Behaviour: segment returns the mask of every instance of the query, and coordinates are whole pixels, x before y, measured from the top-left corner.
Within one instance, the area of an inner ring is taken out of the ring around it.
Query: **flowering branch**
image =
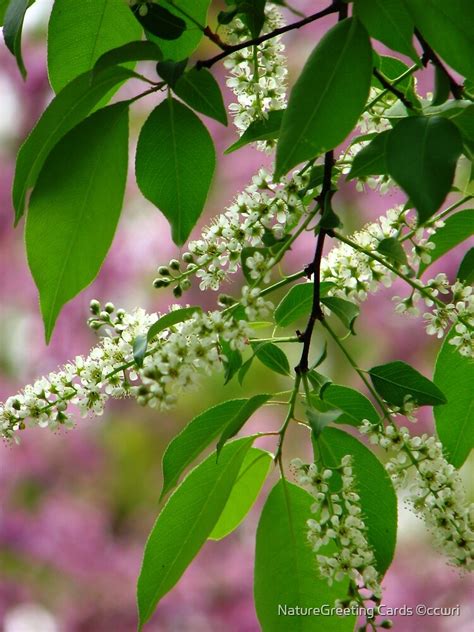
[[[266,34],[260,36],[228,47],[220,53],[213,57],[203,60],[199,60],[196,64],[196,68],[210,68],[215,64],[231,54],[246,48],[257,46],[266,41],[293,30],[298,29],[308,24],[340,10],[342,2],[334,2],[333,4],[320,11],[294,23],[278,28]]]

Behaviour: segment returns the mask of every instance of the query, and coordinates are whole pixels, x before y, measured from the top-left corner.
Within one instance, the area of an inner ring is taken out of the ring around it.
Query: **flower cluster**
[[[243,49],[228,56],[224,64],[230,73],[227,83],[237,97],[237,102],[230,105],[229,109],[234,116],[234,121],[239,133],[243,133],[253,121],[266,117],[270,111],[284,109],[286,102],[286,79],[287,71],[283,45],[280,37],[275,37],[257,46]],[[230,44],[238,44],[251,38],[249,30],[240,18],[236,17],[230,24],[228,28],[228,40]],[[263,35],[282,26],[283,22],[281,14],[274,4],[267,3],[265,10],[265,20],[262,31]],[[256,143],[257,147],[264,150],[271,150],[274,146],[274,142],[270,141]]]
[[[321,263],[321,280],[334,283],[331,293],[354,302],[364,302],[369,294],[377,291],[381,283],[387,287],[391,285],[395,275],[381,263],[371,258],[370,254],[362,253],[347,244],[343,243],[331,250]],[[380,217],[378,221],[369,224],[351,236],[352,241],[367,251],[376,253],[380,242],[384,239],[397,236],[401,227],[405,221],[405,214],[404,209],[400,206],[389,210],[385,216]]]
[[[383,428],[365,421],[359,430],[369,436],[371,442],[396,453],[387,463],[386,468],[396,486],[408,485],[408,501],[416,513],[422,517],[433,535],[437,547],[445,553],[454,565],[467,571],[474,569],[474,504],[467,505],[462,484],[458,472],[444,457],[441,443],[434,437],[426,434],[412,437],[406,427],[399,428],[392,424]],[[409,480],[409,471],[414,474],[413,479]]]
[[[315,499],[315,503],[311,506],[311,511],[318,517],[308,520],[308,538],[315,552],[319,570],[322,576],[327,578],[329,584],[348,578],[358,591],[365,589],[370,591],[370,598],[380,599],[381,595],[380,577],[375,567],[375,557],[367,539],[367,529],[363,519],[353,469],[353,459],[349,454],[342,459],[339,467],[322,469],[315,464],[304,465],[299,459],[292,460],[292,464],[299,484],[305,486]],[[335,544],[334,554],[326,555],[317,552],[331,542]],[[341,480],[340,492],[335,493],[330,481],[333,477]],[[359,602],[364,598],[359,593]]]
[[[100,343],[86,357],[78,356],[59,370],[39,379],[0,405],[0,434],[5,439],[15,438],[18,431],[29,425],[55,430],[61,427],[69,427],[73,424],[71,407],[78,408],[82,416],[102,414],[108,398],[135,397],[140,404],[165,410],[175,402],[178,394],[196,384],[200,374],[222,369],[223,363],[220,340],[226,341],[232,349],[245,350],[251,332],[248,321],[233,319],[232,312],[214,311],[206,313],[198,311],[189,319],[162,331],[150,341],[142,366],[138,367],[134,359],[133,346],[137,336],[144,335],[160,315],[148,315],[140,308],[129,314],[122,310],[116,310],[110,302],[102,309],[97,301],[91,301],[92,316],[88,324],[94,329],[106,329]],[[247,317],[263,318],[273,306],[258,295],[260,290],[244,288],[242,301]]]
[[[228,275],[236,272],[240,267],[242,248],[253,246],[265,246],[265,239],[280,240],[293,229],[306,211],[305,196],[314,195],[314,190],[306,191],[309,181],[309,174],[294,174],[288,178],[283,178],[279,184],[273,184],[271,175],[262,168],[252,179],[251,184],[235,198],[232,204],[203,231],[201,238],[188,244],[188,253],[183,254],[183,260],[186,264],[186,270],[175,277],[177,284],[185,290],[189,286],[189,277],[194,273],[200,280],[200,290],[211,289],[217,291]],[[177,261],[171,261],[169,267],[159,267],[159,273],[164,277],[154,280],[157,287],[171,283],[170,268],[179,270],[180,266]],[[263,262],[257,256],[250,261],[250,266],[254,266],[255,274],[251,276],[257,280],[262,263],[266,265],[262,277],[266,274],[269,262]]]

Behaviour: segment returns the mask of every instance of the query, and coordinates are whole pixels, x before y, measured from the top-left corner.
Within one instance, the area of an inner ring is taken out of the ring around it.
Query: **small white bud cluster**
[[[452,564],[466,571],[474,569],[474,503],[467,504],[460,476],[454,466],[447,462],[443,454],[442,445],[435,437],[424,434],[412,437],[406,427],[398,428],[392,424],[383,428],[366,420],[360,428],[361,432],[367,435],[371,442],[397,454],[386,463],[386,468],[393,481],[398,487],[408,485],[408,501],[416,513],[420,515],[433,535],[435,544],[450,560]],[[409,471],[414,474],[413,479],[409,479]]]
[[[228,56],[223,65],[231,72],[226,84],[237,96],[237,102],[230,105],[229,108],[234,117],[234,122],[241,135],[253,121],[267,117],[270,111],[283,109],[286,104],[286,78],[287,74],[286,59],[283,53],[285,48],[281,41],[281,37],[275,37],[255,47],[251,47],[240,50]],[[243,42],[251,38],[250,32],[238,16],[229,25],[227,38],[230,44],[235,44]],[[265,10],[265,20],[262,31],[263,35],[283,26],[283,21],[280,11],[271,3],[267,3]],[[275,145],[274,141],[259,142],[256,147],[269,152]]]
[[[91,301],[92,316],[88,324],[94,329],[105,328],[104,336],[87,357],[78,356],[59,370],[39,379],[0,405],[0,436],[8,440],[17,438],[17,432],[31,425],[54,430],[73,425],[71,407],[77,408],[82,416],[101,416],[108,399],[134,396],[140,404],[164,410],[175,403],[178,394],[196,384],[200,374],[223,369],[220,340],[226,340],[233,349],[244,350],[252,333],[249,324],[243,320],[236,321],[231,314],[218,311],[205,313],[197,312],[189,319],[161,332],[151,340],[141,368],[134,362],[133,345],[137,336],[145,334],[160,315],[150,315],[140,308],[129,314],[107,303],[103,310],[97,301]],[[247,287],[242,301],[247,311],[260,318],[272,305],[261,298],[257,287],[249,292]]]
[[[308,520],[308,538],[316,554],[329,543],[335,544],[334,554],[329,555],[317,554],[316,557],[320,574],[327,579],[329,584],[348,578],[359,590],[368,590],[375,599],[380,599],[381,595],[380,577],[375,567],[375,555],[367,539],[367,529],[363,519],[353,468],[353,457],[347,454],[342,459],[339,467],[322,469],[315,464],[304,465],[299,459],[293,460],[291,465],[295,472],[298,483],[307,488],[316,501],[310,508],[316,518]],[[331,491],[329,481],[334,475],[340,477],[341,489],[336,494]],[[359,601],[364,598],[359,593]]]

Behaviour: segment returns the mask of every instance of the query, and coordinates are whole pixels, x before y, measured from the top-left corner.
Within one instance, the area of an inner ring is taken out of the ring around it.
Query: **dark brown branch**
[[[307,372],[309,368],[309,354],[314,327],[317,321],[322,321],[324,318],[320,300],[321,296],[321,282],[320,278],[321,266],[325,238],[328,233],[324,228],[320,228],[313,261],[307,269],[313,274],[313,294],[312,307],[308,322],[304,332],[300,335],[300,339],[303,343],[303,348],[301,358],[299,363],[295,370],[297,374],[302,374]],[[322,214],[324,212],[325,204],[332,194],[332,171],[334,164],[334,152],[330,151],[325,154],[324,171],[324,176],[321,194],[318,199]]]
[[[421,59],[424,68],[431,60],[431,63],[443,72],[448,80],[450,87],[450,91],[455,99],[462,99],[463,86],[459,85],[449,72],[437,55],[418,30],[419,29],[415,29],[415,35],[421,46],[423,51],[423,55]]]
[[[240,50],[262,43],[277,36],[302,27],[314,21],[341,10],[342,3],[337,1],[326,8],[301,20],[277,29],[271,32],[235,45],[226,47],[222,52],[215,56],[205,60],[201,60],[196,63],[196,68],[209,68],[229,55]]]
[[[397,88],[389,82],[381,72],[376,68],[373,69],[373,74],[378,80],[385,89],[389,91],[397,97],[403,104],[407,109],[413,110],[414,108],[412,103],[405,97],[404,93]]]

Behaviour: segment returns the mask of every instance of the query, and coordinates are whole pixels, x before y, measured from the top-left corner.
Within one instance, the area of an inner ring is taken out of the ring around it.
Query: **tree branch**
[[[448,71],[435,52],[422,36],[418,29],[415,29],[415,35],[421,46],[423,51],[423,55],[421,60],[424,67],[426,67],[429,61],[443,72],[448,80],[450,85],[450,91],[455,99],[462,99],[463,88],[464,87],[458,84]]]
[[[404,93],[397,88],[389,81],[385,77],[377,68],[373,68],[373,74],[385,89],[395,95],[403,104],[407,109],[411,110],[415,109],[414,108],[413,104],[405,97]]]
[[[277,36],[302,27],[314,21],[341,10],[342,3],[338,0],[326,8],[301,20],[277,29],[271,32],[235,45],[226,47],[227,48],[215,56],[205,60],[201,60],[196,63],[196,68],[209,68],[229,55],[240,50],[253,46],[258,45]]]
[[[298,375],[306,373],[309,368],[309,354],[313,332],[316,321],[323,321],[324,317],[320,302],[321,295],[320,291],[321,283],[320,279],[321,263],[325,238],[328,233],[324,228],[320,228],[316,245],[313,261],[308,268],[308,272],[313,274],[313,297],[311,313],[305,331],[299,336],[303,344],[303,348],[301,358],[299,363],[295,370]],[[329,151],[325,155],[323,184],[321,194],[319,199],[322,212],[324,211],[325,202],[332,192],[332,171],[334,164],[334,151]]]

